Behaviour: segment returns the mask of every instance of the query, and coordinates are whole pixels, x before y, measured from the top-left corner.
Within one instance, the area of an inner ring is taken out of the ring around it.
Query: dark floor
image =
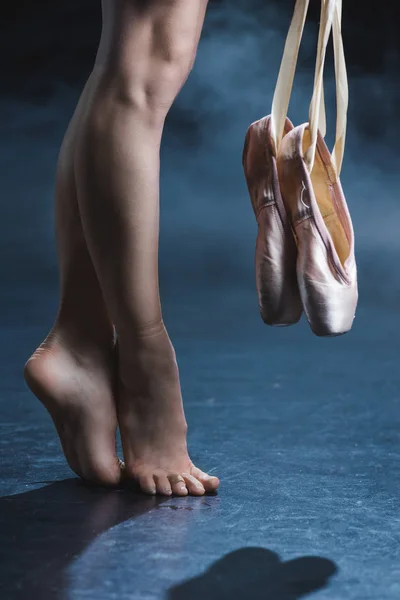
[[[267,328],[258,317],[254,294],[227,290],[189,298],[168,298],[165,303],[165,316],[178,353],[190,431],[190,445],[194,461],[222,478],[219,495],[202,498],[164,499],[146,498],[129,491],[105,491],[84,487],[66,467],[49,417],[21,382],[21,363],[45,332],[42,326],[14,328],[5,334],[9,342],[2,365],[0,523],[1,599],[117,599],[294,600],[311,596],[319,600],[392,600],[400,598],[400,528],[399,491],[400,371],[397,365],[397,345],[389,341],[400,338],[400,318],[393,314],[360,307],[352,333],[340,338],[322,340],[313,336],[304,322],[286,330]]]

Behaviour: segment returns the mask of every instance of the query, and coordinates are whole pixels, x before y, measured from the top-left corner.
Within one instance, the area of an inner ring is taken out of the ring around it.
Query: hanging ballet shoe
[[[294,126],[286,116],[294,77],[299,49],[309,2],[305,0],[297,0],[286,42],[273,100],[271,114],[252,123],[247,130],[242,158],[242,163],[249,193],[258,228],[255,252],[255,267],[256,285],[260,315],[266,324],[276,326],[287,326],[298,322],[303,311],[297,280],[296,269],[297,249],[291,225],[281,195],[278,177],[276,158],[280,141]]]
[[[271,135],[271,117],[267,116],[251,124],[247,131],[243,153],[243,165],[249,193],[258,228],[255,252],[255,268],[256,284],[260,314],[264,322],[269,325],[282,326],[293,324],[299,321],[303,311],[297,282],[296,269],[297,250],[289,219],[280,192],[276,162]],[[292,123],[286,118],[285,134],[293,128]]]
[[[332,336],[346,333],[351,329],[358,300],[356,263],[354,253],[354,236],[352,223],[340,182],[332,167],[331,156],[321,135],[318,136],[314,168],[310,176],[304,157],[306,150],[310,143],[310,133],[307,124],[297,127],[285,137],[281,145],[278,166],[281,189],[297,239],[297,276],[303,307],[312,331],[319,336]]]
[[[348,97],[347,78],[340,27],[341,15],[341,0],[324,0],[321,9],[321,19],[313,97],[311,102],[309,122],[292,129],[281,141],[277,164],[281,192],[297,241],[297,278],[303,307],[312,331],[319,336],[334,336],[346,333],[351,329],[355,315],[358,299],[357,271],[354,250],[354,232],[350,215],[339,177],[343,159]],[[325,132],[325,123],[321,126],[321,116],[323,105],[323,70],[327,44],[333,20],[333,29],[337,94],[337,118],[335,147],[331,155],[324,140]]]

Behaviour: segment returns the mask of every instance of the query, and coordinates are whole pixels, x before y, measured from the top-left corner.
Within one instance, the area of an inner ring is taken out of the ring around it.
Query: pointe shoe
[[[246,134],[242,160],[247,185],[253,209],[258,225],[258,232],[255,253],[255,266],[256,284],[259,308],[261,317],[266,324],[274,326],[287,326],[298,322],[303,312],[296,276],[296,259],[297,253],[295,241],[286,210],[280,193],[276,161],[273,150],[273,142],[271,136],[271,117],[267,116],[250,124]],[[284,128],[285,134],[293,129],[293,125],[287,117]]]
[[[309,0],[296,0],[293,14],[285,44],[277,81],[272,101],[271,114],[251,124],[247,131],[243,150],[242,161],[248,189],[253,209],[258,225],[258,232],[255,253],[255,264],[256,284],[260,314],[266,324],[276,326],[285,326],[297,323],[303,312],[296,274],[297,249],[291,225],[281,196],[276,161],[281,139],[293,129],[293,125],[287,117],[287,113],[296,69],[297,60],[308,8]]]
[[[283,137],[277,157],[277,168],[282,195],[297,241],[297,278],[304,310],[312,330],[317,336],[334,336],[344,334],[351,329],[358,301],[357,271],[354,250],[354,232],[350,215],[340,182],[339,176],[344,154],[348,99],[348,86],[341,30],[342,0],[322,0],[313,96],[311,101],[309,123],[298,126]],[[332,30],[334,46],[337,116],[335,145],[331,155],[324,141],[326,122],[323,94],[323,76],[326,48]]]
[[[312,330],[318,336],[334,336],[346,333],[351,329],[358,300],[357,273],[354,251],[354,233],[350,215],[339,179],[332,164],[332,158],[323,138],[318,131],[314,165],[310,176],[305,159],[305,154],[310,145],[311,136],[307,123],[295,128],[284,137],[280,146],[277,162],[281,192],[297,239],[298,254],[297,259],[297,278],[304,310]]]

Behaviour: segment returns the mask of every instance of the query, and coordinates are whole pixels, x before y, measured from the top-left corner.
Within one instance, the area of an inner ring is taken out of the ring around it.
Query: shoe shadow
[[[167,498],[147,496],[125,488],[110,490],[88,486],[77,479],[65,479],[32,491],[0,498],[0,528],[1,534],[0,557],[0,597],[9,600],[20,600],[30,597],[42,600],[57,600],[64,598],[67,585],[65,574],[67,568],[97,536],[118,524],[141,515],[155,508],[164,502]]]
[[[337,566],[331,560],[319,557],[307,556],[288,561],[282,562],[277,554],[267,549],[256,547],[240,548],[230,553],[217,561],[205,572],[201,575],[171,588],[168,593],[168,600],[297,600],[328,585],[330,577],[338,571]]]

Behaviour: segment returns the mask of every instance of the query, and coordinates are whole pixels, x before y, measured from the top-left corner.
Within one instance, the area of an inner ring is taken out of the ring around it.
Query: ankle
[[[98,348],[101,350],[110,350],[114,345],[114,328],[111,322],[100,321],[96,320],[78,318],[75,316],[63,313],[59,313],[51,331],[51,336],[61,344],[70,348],[76,348],[84,350],[86,348]]]
[[[140,323],[133,323],[122,326],[117,326],[116,331],[118,338],[118,345],[122,353],[128,353],[142,347],[155,347],[161,344],[172,345],[164,322],[161,315],[152,320]]]
[[[121,366],[129,365],[133,366],[152,365],[160,372],[174,376],[178,376],[178,368],[175,350],[162,319],[160,319],[132,331],[130,335],[122,334],[118,336],[118,341],[119,359]]]

